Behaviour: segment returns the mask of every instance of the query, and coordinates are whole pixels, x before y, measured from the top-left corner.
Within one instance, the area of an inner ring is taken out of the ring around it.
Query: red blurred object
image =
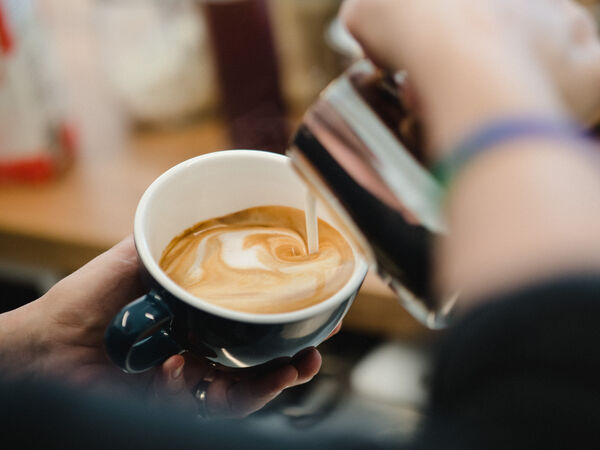
[[[10,33],[8,27],[5,15],[0,4],[0,47],[3,53],[8,54],[12,50],[13,46],[13,41]]]
[[[53,76],[51,60],[52,56],[48,49],[43,30],[36,18],[35,3],[31,0],[10,1],[0,0],[0,182],[14,181],[39,182],[48,180],[66,168],[76,154],[76,141],[74,128],[68,124],[61,111],[58,81]]]

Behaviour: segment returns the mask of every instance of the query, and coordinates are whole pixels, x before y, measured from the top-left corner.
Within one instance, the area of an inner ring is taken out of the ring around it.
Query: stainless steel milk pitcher
[[[406,107],[399,92],[402,85],[402,75],[390,76],[379,70],[369,60],[360,60],[326,88],[306,113],[288,151],[296,170],[311,189],[336,216],[339,223],[384,281],[393,289],[401,303],[419,321],[430,328],[443,328],[447,323],[457,296],[453,293],[435,297],[431,287],[431,247],[435,235],[446,233],[446,226],[440,209],[441,187],[424,165],[421,132],[418,122]]]

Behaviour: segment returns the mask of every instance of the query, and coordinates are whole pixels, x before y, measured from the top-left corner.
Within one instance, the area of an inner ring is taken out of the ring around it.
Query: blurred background
[[[282,153],[303,112],[325,86],[363,53],[336,19],[341,0],[0,0],[0,313],[37,298],[61,278],[131,233],[136,204],[146,187],[167,168],[202,153],[235,148],[262,149]],[[342,432],[371,433],[385,440],[405,440],[418,424],[427,390],[428,350],[433,336],[407,315],[384,285],[370,274],[347,318],[343,332],[323,345],[324,361],[323,372],[307,385],[290,390],[251,419],[261,426],[287,427],[301,430],[310,427]],[[599,1],[583,1],[598,17]]]

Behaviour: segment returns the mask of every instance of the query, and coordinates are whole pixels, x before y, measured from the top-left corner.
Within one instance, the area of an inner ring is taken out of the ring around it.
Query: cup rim
[[[165,182],[183,171],[187,170],[196,165],[212,159],[247,158],[259,158],[289,164],[289,157],[260,150],[224,150],[210,153],[191,158],[176,165],[166,171],[153,181],[141,197],[136,210],[134,222],[134,239],[137,251],[143,266],[160,285],[178,299],[194,307],[217,316],[237,321],[261,324],[287,323],[303,320],[331,310],[353,295],[359,289],[368,269],[368,265],[364,258],[359,254],[350,241],[355,258],[355,268],[350,278],[340,290],[325,300],[303,309],[282,313],[267,314],[251,313],[233,310],[218,306],[189,293],[169,278],[152,256],[144,229],[144,216],[156,192],[160,190]]]

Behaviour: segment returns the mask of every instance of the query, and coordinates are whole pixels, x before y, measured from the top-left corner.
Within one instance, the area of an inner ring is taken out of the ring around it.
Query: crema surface
[[[164,251],[159,264],[173,281],[195,296],[213,304],[233,310],[264,314],[288,312],[305,308],[325,300],[337,292],[350,278],[354,269],[354,257],[351,247],[338,231],[322,220],[318,221],[319,237],[319,252],[308,254],[304,212],[295,208],[280,206],[263,206],[249,209],[199,223],[174,238]]]

